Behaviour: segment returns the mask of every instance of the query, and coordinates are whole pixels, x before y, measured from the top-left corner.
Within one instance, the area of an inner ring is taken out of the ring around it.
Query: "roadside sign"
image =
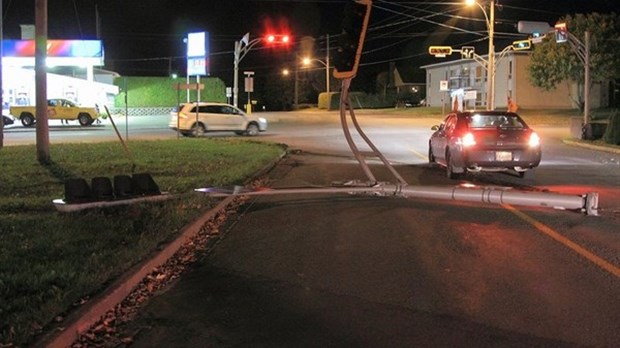
[[[464,59],[473,59],[474,57],[475,51],[475,47],[473,46],[463,46],[460,51],[461,51],[461,58]]]
[[[452,47],[448,46],[430,46],[428,50],[430,55],[432,55],[436,57],[445,57],[452,54]]]
[[[178,90],[203,90],[204,88],[204,84],[198,83],[188,83],[190,84],[184,83],[186,84],[180,83],[178,83],[173,85],[173,89]]]
[[[448,81],[446,80],[441,80],[440,83],[440,91],[447,91],[449,90],[448,85]]]
[[[465,91],[464,96],[464,100],[476,100],[477,98],[477,91],[475,90],[468,90],[470,91]]]

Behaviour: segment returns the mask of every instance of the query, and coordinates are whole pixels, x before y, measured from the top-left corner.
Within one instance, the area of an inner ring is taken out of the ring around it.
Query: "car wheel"
[[[534,171],[531,169],[526,171],[521,171],[517,172],[520,179],[529,180],[534,179]]]
[[[457,179],[459,178],[460,174],[455,172],[454,169],[454,164],[449,152],[448,150],[446,153],[446,173],[448,178],[451,179]]]
[[[87,126],[91,124],[92,124],[93,120],[89,114],[85,113],[80,113],[78,116],[78,120],[81,126]]]
[[[258,126],[254,123],[250,123],[247,127],[245,134],[249,136],[254,136],[258,135],[259,131],[259,130]]]
[[[203,124],[199,123],[192,125],[192,134],[194,137],[198,137],[204,135],[204,134],[206,131],[206,130]]]
[[[28,127],[32,126],[35,122],[34,116],[32,114],[28,113],[23,113],[20,115],[20,119],[23,126]]]
[[[434,164],[436,161],[435,157],[432,150],[430,143],[429,144],[428,155],[428,159],[429,163]]]

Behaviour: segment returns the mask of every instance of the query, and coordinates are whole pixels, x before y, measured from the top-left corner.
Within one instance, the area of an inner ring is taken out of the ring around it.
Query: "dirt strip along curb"
[[[98,321],[111,309],[123,301],[142,280],[157,267],[162,265],[178,251],[185,242],[196,236],[203,226],[219,212],[225,209],[236,197],[230,196],[223,200],[214,208],[210,210],[189,225],[184,227],[181,235],[153,257],[137,265],[115,282],[100,295],[82,308],[70,315],[65,319],[62,331],[53,331],[36,343],[34,347],[68,347],[79,338],[80,334],[86,331]]]

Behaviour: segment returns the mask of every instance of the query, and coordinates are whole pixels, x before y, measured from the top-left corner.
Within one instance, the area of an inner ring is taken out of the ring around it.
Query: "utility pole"
[[[325,60],[326,66],[326,92],[329,96],[330,90],[330,71],[329,67],[330,63],[330,41],[329,34],[326,34],[326,62]],[[329,97],[328,96],[328,98],[329,101]]]
[[[37,160],[42,164],[46,164],[50,163],[49,139],[49,130],[47,108],[47,82],[46,69],[47,47],[47,0],[35,0],[35,78],[36,100],[36,142]]]
[[[495,110],[495,60],[494,37],[494,29],[495,7],[495,0],[490,0],[489,4],[490,8],[490,17],[488,20],[489,42],[488,46],[488,66],[487,71],[489,79],[488,83],[487,102],[487,110]]]
[[[0,103],[2,110],[4,105],[3,96],[2,72],[3,66],[2,62],[3,52],[2,48],[3,40],[3,11],[2,9],[3,5],[2,0],[0,0]],[[0,149],[4,148],[3,147],[4,141],[4,124],[3,113],[0,116]]]

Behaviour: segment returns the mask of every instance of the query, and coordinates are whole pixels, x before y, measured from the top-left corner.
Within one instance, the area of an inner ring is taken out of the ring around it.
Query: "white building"
[[[510,51],[498,61],[495,78],[495,108],[506,108],[510,97],[519,108],[536,109],[571,109],[577,107],[578,94],[577,83],[567,82],[559,84],[556,89],[548,91],[533,86],[529,81],[527,68],[530,61],[530,53],[523,51]],[[460,59],[422,66],[426,71],[426,106],[434,106],[451,105],[452,95],[459,93],[466,96],[463,105],[465,109],[486,109],[487,91],[487,74],[484,66],[472,59]],[[591,108],[603,107],[608,105],[608,88],[601,88],[601,83],[593,83],[591,91]],[[445,86],[447,81],[448,91],[442,90],[441,85]]]

